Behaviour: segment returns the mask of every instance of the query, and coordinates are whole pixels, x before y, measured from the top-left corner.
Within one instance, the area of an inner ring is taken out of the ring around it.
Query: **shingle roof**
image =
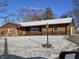
[[[17,23],[23,26],[37,26],[49,24],[49,25],[56,24],[64,24],[71,23],[72,22],[72,18],[62,18],[58,19],[52,19],[48,20],[36,21],[29,22]]]
[[[13,23],[7,23],[3,25],[0,27],[1,28],[5,27],[5,25],[10,24],[11,26],[11,24],[16,26],[17,27],[22,27],[22,25],[21,24]]]

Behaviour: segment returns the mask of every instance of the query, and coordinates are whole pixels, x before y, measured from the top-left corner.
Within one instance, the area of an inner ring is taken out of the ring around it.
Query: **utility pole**
[[[5,21],[5,23],[9,23],[9,17],[14,16],[14,14],[11,14],[7,16],[0,16],[1,19],[2,17]]]

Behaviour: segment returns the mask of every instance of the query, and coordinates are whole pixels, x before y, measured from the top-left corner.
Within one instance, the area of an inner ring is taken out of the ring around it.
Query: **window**
[[[41,30],[37,27],[34,27],[29,30],[32,32],[39,32]]]
[[[8,28],[8,33],[12,32],[13,30],[14,29]]]

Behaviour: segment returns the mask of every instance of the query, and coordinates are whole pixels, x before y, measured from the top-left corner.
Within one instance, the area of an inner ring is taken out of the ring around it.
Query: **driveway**
[[[70,37],[67,39],[70,41],[77,44],[79,47],[79,34],[75,34]],[[79,48],[75,50],[75,51],[79,52]]]

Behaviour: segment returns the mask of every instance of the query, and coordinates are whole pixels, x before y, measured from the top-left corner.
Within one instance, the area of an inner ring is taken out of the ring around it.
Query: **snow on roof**
[[[25,26],[37,26],[49,24],[49,25],[56,24],[62,24],[71,23],[72,22],[72,18],[62,18],[58,19],[53,19],[47,20],[37,21],[27,22],[19,23],[20,25]]]

